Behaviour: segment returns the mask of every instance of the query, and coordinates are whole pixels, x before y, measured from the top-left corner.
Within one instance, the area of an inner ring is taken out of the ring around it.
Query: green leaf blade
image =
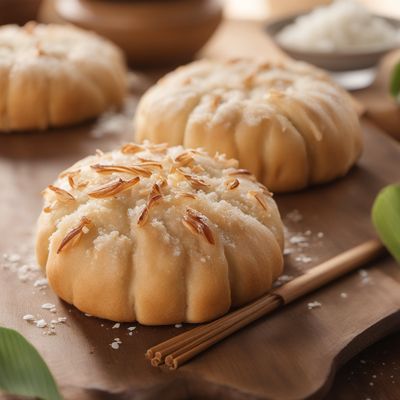
[[[13,330],[0,327],[0,391],[4,391],[10,394],[26,396],[38,398],[44,400],[61,400],[62,398],[50,371],[42,358],[35,348],[21,335],[17,332]]]
[[[372,210],[372,221],[381,240],[386,247],[396,260],[400,264],[400,184],[396,184],[394,185],[390,185],[384,188],[378,195],[375,200]]]
[[[395,65],[395,66],[392,73],[390,84],[390,92],[393,97],[399,102],[400,102],[400,62]]]

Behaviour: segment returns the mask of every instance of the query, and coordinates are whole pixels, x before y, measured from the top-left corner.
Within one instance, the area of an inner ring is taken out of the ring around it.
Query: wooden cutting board
[[[60,171],[97,148],[108,150],[131,138],[128,120],[115,116],[105,120],[93,133],[94,124],[43,133],[0,135],[0,233],[0,254],[7,253],[1,260],[0,275],[0,325],[17,329],[37,347],[48,363],[67,399],[151,399],[161,397],[165,399],[189,398],[260,399],[290,400],[321,397],[328,389],[338,367],[357,352],[400,326],[400,273],[392,258],[386,257],[371,264],[366,272],[355,272],[272,315],[255,323],[216,346],[175,372],[152,368],[143,356],[147,348],[191,327],[145,327],[132,323],[113,329],[113,323],[86,316],[56,298],[49,288],[34,286],[41,274],[29,268],[32,263],[32,245],[35,222],[41,207],[40,191],[50,183]],[[369,213],[374,196],[385,184],[400,180],[400,146],[364,120],[365,152],[358,165],[345,178],[295,194],[275,196],[288,229],[288,240],[285,274],[293,276],[303,273],[313,266],[373,236]],[[45,335],[47,328],[40,329],[21,319],[26,313],[48,320],[66,315],[67,323],[57,325],[55,335]],[[57,313],[42,309],[41,305],[49,302],[56,305]],[[118,350],[112,349],[110,345],[116,337],[123,342]],[[320,301],[321,307],[308,310],[308,302]],[[135,108],[135,98],[130,98],[128,115]],[[129,326],[137,326],[130,335]]]

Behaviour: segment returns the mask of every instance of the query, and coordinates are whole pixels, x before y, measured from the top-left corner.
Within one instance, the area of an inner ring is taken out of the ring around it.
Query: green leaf
[[[395,66],[392,73],[390,84],[390,92],[393,97],[399,102],[400,102],[400,62],[395,65]]]
[[[386,187],[380,192],[375,200],[372,210],[372,221],[381,240],[386,247],[396,260],[400,263],[400,184],[395,184]]]
[[[0,390],[10,394],[27,396],[47,400],[60,400],[62,399],[54,379],[43,359],[37,351],[24,337],[14,330],[0,327]]]

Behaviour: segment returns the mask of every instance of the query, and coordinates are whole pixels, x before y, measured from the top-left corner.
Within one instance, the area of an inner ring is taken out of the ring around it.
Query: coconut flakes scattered
[[[120,328],[120,323],[115,323],[112,327],[112,329],[116,329]]]
[[[18,267],[17,273],[18,277],[21,282],[26,282],[32,279],[37,272],[37,268],[30,265],[25,264],[23,265]]]
[[[48,322],[44,319],[40,318],[36,319],[33,314],[26,314],[21,318],[29,323],[30,323],[43,330],[42,334],[48,336],[52,335],[56,335],[56,325],[66,323],[67,319],[67,317],[59,317]],[[43,328],[48,328],[46,329]]]
[[[183,325],[180,323],[176,324],[175,323],[175,328],[182,328]]]
[[[27,281],[37,280],[41,271],[36,265],[33,249],[31,245],[27,245],[25,244],[19,244],[13,251],[8,253],[4,253],[0,262],[3,268],[15,273],[20,281],[24,283],[29,282]],[[27,232],[26,242],[31,243],[31,238],[32,232]]]
[[[129,332],[130,331],[134,331],[136,328],[136,326],[132,326],[127,328]]]
[[[348,296],[348,294],[344,292],[342,292],[341,294],[340,292],[340,297],[344,299],[346,299]]]
[[[306,254],[306,251],[317,246],[321,246],[321,240],[324,236],[324,232],[313,233],[311,229],[306,229],[302,231],[299,230],[299,222],[303,221],[302,225],[304,225],[304,217],[296,208],[285,215],[283,219],[285,226],[285,241],[284,256],[291,258],[295,262],[296,266],[301,268],[301,265],[306,265],[316,260],[308,254]]]

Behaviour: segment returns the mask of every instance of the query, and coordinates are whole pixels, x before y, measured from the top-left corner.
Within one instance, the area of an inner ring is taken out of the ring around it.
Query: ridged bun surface
[[[283,269],[283,227],[277,206],[269,191],[246,170],[238,168],[237,161],[218,155],[211,157],[201,150],[145,143],[141,145],[128,144],[117,150],[87,157],[60,174],[59,178],[44,191],[45,204],[39,219],[36,247],[38,262],[46,272],[51,287],[63,299],[84,312],[100,317],[118,321],[136,321],[150,325],[208,321],[225,313],[233,306],[238,306],[253,300],[269,290]]]
[[[51,24],[47,25],[31,22],[22,27],[15,25],[7,25],[0,27],[0,131],[10,131],[44,129],[72,125],[97,116],[112,106],[121,106],[126,90],[126,71],[124,58],[121,51],[112,43],[93,33],[68,25]]]
[[[337,85],[326,73],[312,66],[298,62],[264,62],[247,59],[239,59],[228,61],[206,60],[197,61],[182,67],[168,74],[146,92],[139,103],[135,121],[137,141],[149,140],[156,143],[167,142],[171,145],[183,145],[187,147],[202,147],[211,154],[218,152],[239,160],[240,166],[249,170],[272,191],[283,192],[298,190],[313,184],[321,183],[345,175],[361,154],[362,146],[362,135],[358,117],[349,94]]]

